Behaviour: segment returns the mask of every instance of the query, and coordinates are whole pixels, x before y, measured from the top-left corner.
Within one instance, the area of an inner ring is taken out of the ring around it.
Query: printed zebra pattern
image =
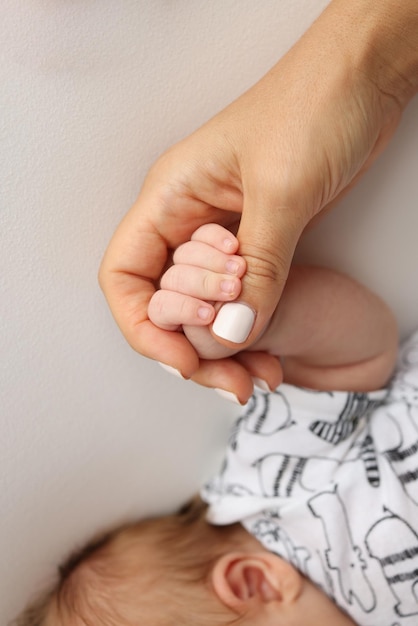
[[[271,455],[259,460],[257,463],[260,479],[260,483],[263,494],[267,496],[275,497],[279,496],[284,497],[289,497],[293,495],[296,487],[302,487],[300,482],[308,459],[301,457],[294,457],[287,455],[277,454],[279,455]]]
[[[317,420],[312,423],[309,428],[316,436],[325,441],[334,445],[338,445],[342,441],[346,440],[356,429],[360,420],[367,417],[380,402],[369,400],[366,393],[348,393],[345,407],[339,416],[336,422],[330,422],[323,420]]]
[[[377,454],[373,439],[369,433],[360,444],[360,457],[364,463],[367,478],[368,482],[372,487],[377,488],[380,486],[380,474]]]
[[[410,411],[406,407],[398,417],[397,422],[399,428],[401,443],[396,448],[388,449],[384,452],[384,456],[388,461],[400,484],[410,499],[416,504],[418,504],[418,428],[412,418]]]

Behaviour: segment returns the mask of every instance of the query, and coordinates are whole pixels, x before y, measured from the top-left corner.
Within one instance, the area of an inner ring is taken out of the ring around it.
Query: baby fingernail
[[[240,405],[240,403],[237,396],[231,392],[218,388],[214,388],[215,391],[218,395],[227,400],[235,403]]]
[[[184,378],[180,372],[176,369],[164,363],[160,362],[158,362],[161,367],[166,371],[171,374],[182,379],[184,379]]]
[[[226,269],[228,273],[235,274],[238,272],[239,268],[239,263],[236,261],[232,260],[228,260],[226,264]]]
[[[220,284],[221,290],[224,293],[228,295],[233,295],[235,291],[236,283],[235,281],[226,279],[227,280],[222,280]]]
[[[255,316],[255,312],[248,306],[242,303],[232,302],[223,305],[219,311],[212,327],[215,335],[226,340],[236,343],[243,343],[248,337],[254,324]]]
[[[206,307],[199,307],[197,311],[197,316],[204,321],[209,319],[211,314],[212,314],[212,309],[210,309]]]
[[[225,240],[224,238],[224,249],[228,252],[232,251],[235,247],[236,244],[235,241],[230,238],[226,238]]]

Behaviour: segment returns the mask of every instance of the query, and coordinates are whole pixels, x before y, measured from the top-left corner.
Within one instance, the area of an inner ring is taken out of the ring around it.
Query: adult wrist
[[[379,89],[383,95],[394,99],[403,109],[418,90],[418,0],[333,0],[325,12],[329,11],[330,17],[338,22],[339,35],[351,51],[354,67]]]

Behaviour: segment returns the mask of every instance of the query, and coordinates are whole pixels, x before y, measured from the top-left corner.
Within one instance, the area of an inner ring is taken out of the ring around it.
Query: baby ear
[[[220,601],[229,608],[241,614],[246,612],[249,608],[260,607],[271,603],[290,604],[296,601],[301,592],[303,580],[301,575],[291,564],[274,554],[260,551],[252,553],[244,552],[231,553],[224,555],[217,560],[212,572],[212,582],[214,590]]]

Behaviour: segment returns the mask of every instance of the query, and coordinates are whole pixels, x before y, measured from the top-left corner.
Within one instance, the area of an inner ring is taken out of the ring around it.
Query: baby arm
[[[393,315],[380,298],[352,279],[335,271],[323,268],[294,266],[291,270],[283,295],[266,329],[249,349],[237,356],[251,361],[251,352],[267,353],[281,357],[285,382],[316,389],[332,389],[366,391],[384,386],[391,375],[397,351],[397,330]],[[203,359],[220,358],[233,355],[234,351],[218,343],[211,330],[211,325],[221,304],[239,298],[241,279],[245,272],[245,262],[238,254],[238,242],[232,234],[218,225],[212,224],[198,228],[190,242],[182,245],[174,254],[174,263],[163,276],[160,289],[150,302],[149,317],[158,326],[171,330],[182,329]]]
[[[370,391],[385,386],[391,376],[395,364],[398,346],[398,336],[396,320],[387,305],[375,294],[352,278],[330,269],[318,267],[292,266],[285,289],[285,296],[279,304],[266,331],[256,344],[256,350],[268,350],[281,355],[285,381],[301,386],[322,390]]]

